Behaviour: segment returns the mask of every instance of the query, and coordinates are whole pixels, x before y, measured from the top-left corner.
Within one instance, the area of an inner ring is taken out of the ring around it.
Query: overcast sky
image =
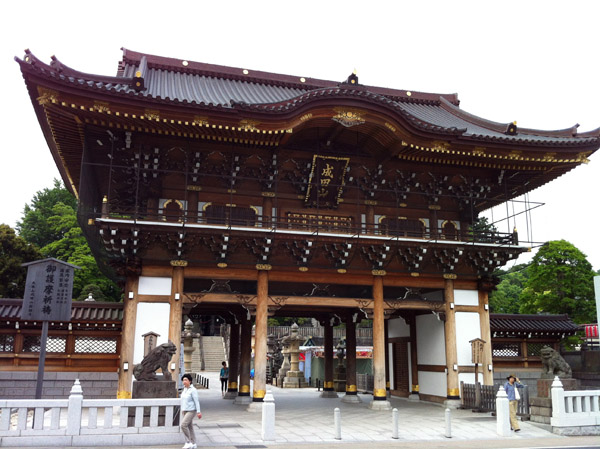
[[[0,170],[1,192],[0,222],[14,226],[35,193],[51,185],[59,175],[42,134],[14,56],[22,57],[26,48],[48,63],[52,54],[71,68],[90,73],[114,76],[122,54],[120,48],[202,62],[309,77],[343,81],[355,68],[361,84],[427,92],[458,93],[463,110],[497,122],[517,121],[519,127],[561,130],[579,123],[581,132],[600,127],[599,30],[600,2],[596,1],[438,1],[273,1],[99,1],[53,1],[1,2],[0,63],[3,85],[0,112],[3,137]],[[534,241],[566,239],[583,251],[596,270],[600,268],[599,208],[600,152],[592,156],[588,165],[583,165],[530,194],[530,200],[546,204],[532,212],[532,232]],[[520,234],[526,235],[526,224],[517,222]]]

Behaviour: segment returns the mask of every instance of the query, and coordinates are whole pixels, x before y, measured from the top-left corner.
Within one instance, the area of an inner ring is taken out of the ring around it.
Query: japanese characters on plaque
[[[71,321],[71,312],[73,277],[75,266],[55,259],[46,259],[22,265],[28,268],[25,291],[21,315],[21,319],[26,320],[53,321]]]
[[[335,208],[338,206],[345,182],[346,171],[350,158],[344,157],[337,157],[314,155],[305,198],[305,204],[309,207],[316,207]]]

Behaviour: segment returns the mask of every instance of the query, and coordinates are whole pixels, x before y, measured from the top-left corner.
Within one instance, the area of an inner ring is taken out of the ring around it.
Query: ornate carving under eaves
[[[39,105],[44,106],[52,103],[56,103],[58,100],[58,96],[59,96],[58,92],[44,87],[38,86],[38,91],[39,95],[36,99]]]
[[[160,120],[160,112],[159,110],[151,109],[145,109],[144,114],[145,118],[149,120]]]
[[[237,244],[233,243],[228,235],[214,235],[209,237],[204,237],[203,240],[204,244],[209,248],[218,264],[227,264],[228,256],[235,253],[235,251]]]
[[[490,292],[495,290],[497,285],[500,283],[500,277],[493,275],[487,275],[481,277],[478,281],[478,290],[483,291]]]
[[[378,194],[378,189],[387,189],[389,186],[389,182],[387,176],[382,164],[380,164],[376,167],[360,166],[351,171],[351,175],[348,180],[350,182],[354,181],[369,202],[372,202],[374,197]]]
[[[103,113],[107,113],[111,112],[110,109],[110,105],[108,102],[96,101],[95,101],[93,105],[93,109],[98,112]]]
[[[490,249],[474,249],[466,251],[466,259],[468,262],[475,270],[478,275],[483,276],[489,275],[494,272],[496,268],[502,266],[509,260],[518,257],[518,252],[511,253],[500,248],[492,248]]]
[[[211,287],[207,290],[206,289],[205,293],[226,293],[232,294],[230,293],[235,293],[237,292],[233,292],[229,284],[229,280],[218,280],[213,279]]]
[[[253,132],[255,131],[259,131],[257,127],[260,123],[260,122],[252,120],[246,119],[244,119],[239,122],[239,127],[241,130]]]
[[[412,274],[422,272],[428,263],[428,259],[427,254],[429,249],[423,246],[421,247],[399,247],[398,252],[399,258],[402,264],[406,266],[407,270]]]
[[[331,293],[329,289],[330,289],[330,285],[324,284],[319,284],[313,283],[313,287],[312,291],[308,294],[307,294],[303,296],[316,297],[320,296],[329,297],[335,297],[335,294]]]
[[[349,242],[339,243],[325,244],[323,247],[326,257],[333,263],[334,267],[340,270],[345,270],[349,265],[356,251],[356,245]]]
[[[465,251],[461,248],[457,248],[451,247],[442,249],[441,248],[437,248],[432,251],[432,260],[438,267],[442,272],[446,274],[454,272],[461,261]]]
[[[193,303],[197,304],[201,303],[203,298],[206,296],[206,293],[195,293],[191,294],[187,293],[184,293],[183,296],[184,300],[189,303]]]
[[[273,236],[269,236],[264,238],[257,238],[244,240],[245,245],[249,248],[250,252],[256,257],[256,264],[268,264],[273,252],[275,247]]]
[[[312,165],[310,161],[297,161],[293,159],[288,159],[282,163],[280,168],[282,180],[290,183],[298,194],[302,195],[303,199],[307,188]]]
[[[363,124],[365,123],[365,118],[366,112],[359,109],[349,108],[336,107],[334,110],[335,114],[331,119],[345,127],[350,127]]]
[[[393,254],[391,244],[389,243],[385,243],[381,245],[370,245],[361,247],[361,255],[364,260],[371,265],[373,270],[381,270],[385,267],[391,262]]]
[[[289,251],[289,253],[298,266],[302,266],[306,267],[310,262],[317,248],[314,241],[310,240],[296,240],[292,242],[284,242],[283,244],[285,248]]]

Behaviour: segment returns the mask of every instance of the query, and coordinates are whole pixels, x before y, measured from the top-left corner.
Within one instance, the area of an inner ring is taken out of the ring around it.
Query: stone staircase
[[[219,336],[202,336],[203,352],[199,346],[200,339],[194,339],[195,350],[192,354],[192,371],[194,373],[203,371],[202,368],[206,371],[220,371],[222,362],[227,360],[226,358],[223,338]],[[204,354],[204,365],[203,367],[201,357],[202,351]]]

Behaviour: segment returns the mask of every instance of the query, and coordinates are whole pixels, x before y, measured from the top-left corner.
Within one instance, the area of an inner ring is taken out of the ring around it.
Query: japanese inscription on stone
[[[26,320],[53,321],[71,321],[71,308],[74,266],[54,259],[47,259],[24,265],[28,267],[25,291],[21,315],[21,319]]]

